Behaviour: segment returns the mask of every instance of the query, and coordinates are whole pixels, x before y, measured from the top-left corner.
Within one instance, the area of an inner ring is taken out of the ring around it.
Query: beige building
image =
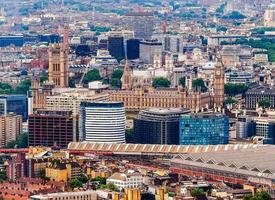
[[[109,101],[109,94],[105,93],[97,93],[94,91],[86,89],[73,89],[70,91],[64,92],[50,96],[46,96],[46,108],[50,110],[69,110],[73,111],[74,116],[75,115],[79,114],[80,107],[80,103],[83,101],[98,102],[105,102]]]
[[[264,25],[267,27],[274,27],[275,25],[275,9],[268,9],[265,11],[264,18]]]
[[[16,140],[16,139],[22,132],[22,116],[19,115],[9,114],[5,116],[0,116],[0,143],[1,147],[5,147],[9,141]]]
[[[67,57],[68,51],[65,45],[57,44],[52,44],[50,47],[48,52],[49,56],[49,67],[48,71],[49,77],[49,82],[55,83],[54,84],[58,87],[62,87],[60,88],[68,87],[68,70]]]
[[[97,192],[92,190],[87,190],[87,191],[69,192],[52,193],[48,194],[35,195],[30,197],[30,200],[74,200],[78,199],[85,200],[97,200]]]

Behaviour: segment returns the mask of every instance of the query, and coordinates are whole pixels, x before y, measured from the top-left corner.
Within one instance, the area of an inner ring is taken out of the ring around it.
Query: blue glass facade
[[[27,96],[25,95],[1,95],[0,98],[0,115],[5,115],[8,113],[14,113],[22,116],[23,120],[27,120],[28,116],[28,103]]]
[[[180,120],[179,134],[179,139],[180,139],[179,143],[183,145],[211,145],[224,144],[228,144],[229,140],[229,118],[223,115],[209,114],[195,114],[193,115],[183,115]]]

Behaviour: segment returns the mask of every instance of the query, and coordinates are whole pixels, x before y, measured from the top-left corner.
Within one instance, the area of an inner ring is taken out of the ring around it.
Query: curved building
[[[103,103],[85,102],[81,102],[80,110],[81,114],[81,126],[80,128],[81,132],[80,139],[90,142],[105,143],[125,143],[125,123],[126,119],[125,114],[125,109],[122,103]]]

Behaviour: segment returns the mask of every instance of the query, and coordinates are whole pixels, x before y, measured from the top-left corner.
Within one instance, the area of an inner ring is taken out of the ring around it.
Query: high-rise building
[[[175,53],[182,53],[183,51],[183,37],[179,35],[165,35],[164,40],[163,38],[164,48],[165,51],[169,51]]]
[[[62,148],[66,148],[69,142],[76,141],[78,140],[78,116],[74,116],[71,111],[59,111],[41,110],[37,110],[36,113],[29,116],[29,122],[28,126],[29,134],[29,145],[32,146],[58,146]]]
[[[22,133],[22,116],[13,114],[6,114],[8,115],[4,115],[0,116],[0,147],[4,147],[11,141],[12,141],[16,140],[18,136]]]
[[[135,37],[135,38],[142,39],[151,39],[152,33],[153,35],[154,25],[154,18],[153,13],[149,12],[129,12],[131,13],[127,13],[126,16],[128,23],[128,27],[129,27],[134,31]]]
[[[26,95],[1,95],[0,98],[0,115],[6,115],[9,113],[13,113],[17,115],[21,115],[23,119],[23,120],[27,120],[28,116],[28,100]]]
[[[209,145],[228,144],[229,140],[229,119],[225,115],[212,113],[207,114],[201,113],[199,114],[195,114],[183,115],[180,120],[179,137],[179,143],[185,145]]]
[[[136,118],[134,120],[134,139],[135,143],[148,144],[179,144],[179,122],[181,114],[187,114],[191,111],[178,108],[163,109],[155,108],[151,108],[146,110],[140,111]]]
[[[86,141],[92,142],[107,143],[125,143],[125,123],[126,119],[125,114],[125,109],[122,103],[117,103],[113,102],[107,103],[102,103],[82,102],[81,104],[80,121],[81,119],[80,127],[80,138],[82,138]]]
[[[129,39],[129,41],[128,39],[126,43],[127,49],[127,59],[131,60],[132,59],[138,59],[140,56],[140,40],[138,39]]]
[[[125,58],[124,41],[124,40],[122,36],[112,36],[108,37],[108,51],[109,51],[111,56],[115,57],[117,60],[121,60]]]
[[[53,82],[57,87],[68,87],[68,72],[67,49],[64,45],[58,44],[52,44],[49,48],[49,68],[48,70],[49,82]]]
[[[162,43],[156,40],[148,40],[144,41],[141,41],[140,44],[140,59],[146,63],[149,64],[153,64],[153,60],[155,55],[161,55],[163,49],[162,44]]]

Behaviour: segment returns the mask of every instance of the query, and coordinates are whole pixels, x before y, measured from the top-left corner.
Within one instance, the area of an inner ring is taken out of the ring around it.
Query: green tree
[[[6,148],[11,149],[16,148],[14,147],[18,144],[17,143],[15,140],[11,140],[13,141],[8,142],[6,146]]]
[[[131,129],[126,129],[125,134],[126,143],[134,143],[134,132],[133,128],[129,128]]]
[[[23,133],[19,135],[16,141],[17,144],[19,148],[27,148],[28,146],[28,133]]]
[[[107,188],[112,191],[119,192],[119,188],[113,183],[112,184],[111,182],[107,184]]]
[[[43,75],[43,76],[40,77],[40,83],[42,83],[48,80],[48,76]]]
[[[250,195],[247,195],[242,199],[247,200],[272,200],[272,197],[265,191],[260,191],[262,192],[257,192],[254,196]]]
[[[76,87],[75,80],[73,77],[69,77],[69,87],[71,88],[75,88]]]
[[[152,84],[154,88],[163,87],[170,87],[171,83],[169,80],[163,77],[157,77],[153,80],[153,84]]]
[[[112,74],[112,78],[117,79],[121,79],[123,74],[123,70],[119,69],[115,69]]]
[[[106,185],[106,178],[98,176],[90,180],[93,182],[99,182],[100,185]]]
[[[194,188],[196,189],[192,189],[191,192],[191,196],[194,197],[198,198],[201,197],[205,196],[205,194],[203,190],[204,189],[198,188]]]
[[[207,87],[206,87],[204,82],[202,78],[198,78],[198,79],[192,81],[192,87],[195,88],[202,90],[200,91],[202,92],[206,92],[208,90]]]
[[[6,180],[7,179],[6,174],[4,170],[1,170],[0,173],[0,182],[2,182]]]
[[[228,83],[226,84],[225,85],[225,94],[229,96],[234,96],[238,94],[243,94],[247,91],[248,87],[244,84],[240,83],[235,84],[233,83]]]
[[[69,185],[72,189],[82,187],[82,185],[81,181],[77,180],[79,179],[74,178],[69,181]]]
[[[186,77],[181,77],[179,80],[179,84],[183,87],[187,86],[186,85]]]
[[[31,86],[31,80],[24,80],[16,87],[15,92],[17,94],[27,94]]]
[[[237,102],[237,100],[231,97],[228,97],[227,99],[226,97],[225,104],[236,104]]]
[[[78,178],[79,181],[83,184],[87,183],[88,182],[88,178],[85,174],[81,174]]]
[[[99,70],[94,68],[95,69],[93,69],[86,73],[83,79],[83,83],[86,84],[90,83],[89,82],[101,80],[101,76],[100,75]]]
[[[258,103],[259,107],[263,108],[264,109],[269,108],[271,105],[270,100],[266,98],[259,100]]]

